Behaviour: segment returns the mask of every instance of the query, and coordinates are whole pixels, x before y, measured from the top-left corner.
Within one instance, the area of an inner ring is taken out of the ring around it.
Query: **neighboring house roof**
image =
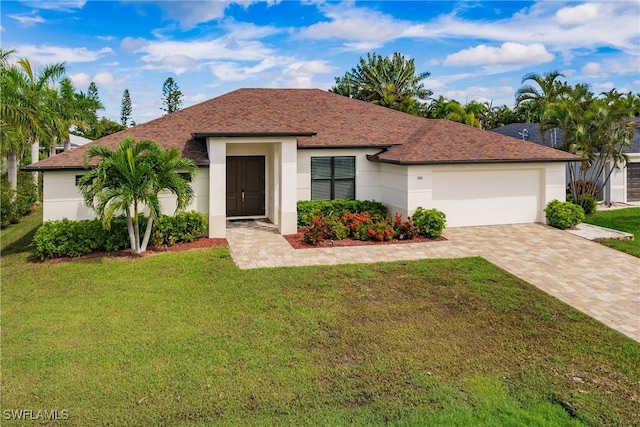
[[[493,132],[531,142],[553,148],[559,147],[564,144],[564,133],[562,129],[556,129],[547,131],[543,140],[540,130],[540,125],[537,123],[514,123],[490,130]],[[635,131],[631,141],[631,146],[623,148],[625,153],[640,153],[640,118],[636,118],[636,122]]]
[[[92,142],[92,140],[84,137],[72,134],[70,134],[70,143],[72,148],[76,148],[87,144],[88,143]]]
[[[297,136],[298,148],[338,148],[379,147],[381,151],[378,156],[372,156],[371,160],[404,164],[535,161],[575,161],[577,156],[533,144],[525,144],[512,138],[441,119],[426,119],[317,89],[240,89],[97,140],[78,149],[68,151],[26,167],[31,170],[77,168],[82,167],[86,148],[97,143],[114,149],[124,137],[130,135],[138,139],[153,139],[166,148],[177,148],[183,155],[201,165],[209,164],[204,136],[288,135]]]

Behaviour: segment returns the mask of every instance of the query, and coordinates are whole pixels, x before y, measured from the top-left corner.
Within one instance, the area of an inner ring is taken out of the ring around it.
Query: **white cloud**
[[[224,17],[225,8],[232,2],[221,0],[208,0],[206,1],[164,1],[157,3],[164,11],[165,18],[178,21],[183,29],[189,29],[200,23],[206,22]]]
[[[206,94],[202,93],[198,93],[194,95],[189,97],[188,100],[191,104],[194,104],[199,103],[208,99],[208,97]]]
[[[87,86],[90,82],[90,77],[88,74],[84,73],[78,73],[69,76],[75,88]]]
[[[123,51],[128,52],[135,52],[143,49],[147,45],[149,44],[149,41],[143,38],[126,37],[121,41],[120,47]]]
[[[74,9],[82,9],[86,3],[86,0],[56,0],[52,1],[29,1],[25,2],[25,4],[35,9],[59,10],[62,11],[71,11]]]
[[[313,83],[313,79],[316,74],[322,74],[331,73],[335,69],[322,60],[313,60],[311,61],[307,61],[295,62],[289,65],[283,72],[284,83],[285,87],[296,88],[313,88],[317,86]]]
[[[507,42],[498,47],[494,47],[485,45],[481,45],[467,49],[448,55],[444,61],[444,66],[493,65],[516,65],[521,67],[549,62],[554,59],[554,55],[548,52],[543,44],[535,43],[527,45],[511,42]]]
[[[230,4],[238,4],[246,8],[259,0],[198,0],[196,1],[164,1],[156,3],[163,9],[165,18],[174,20],[178,22],[181,28],[186,29],[192,28],[199,24],[215,20],[219,20],[225,17],[225,11]],[[269,6],[278,2],[277,1],[266,1]]]
[[[157,62],[158,65],[174,71],[175,73],[179,75],[189,70],[196,70],[199,66],[198,62],[191,58],[187,56],[177,54],[179,55],[172,55],[166,56]]]
[[[581,72],[584,77],[596,77],[594,78],[602,77],[606,77],[609,75],[602,68],[601,64],[594,62],[589,62],[582,67]]]
[[[403,31],[403,23],[390,16],[371,9],[352,7],[350,3],[342,3],[338,5],[324,4],[319,7],[330,20],[314,24],[302,29],[299,34],[303,37],[314,39],[329,39],[334,38],[348,40],[352,43],[344,44],[348,47],[359,50],[364,50],[382,45],[386,41],[397,38]]]
[[[581,25],[592,22],[598,21],[602,15],[602,11],[603,5],[599,3],[587,3],[572,7],[565,7],[560,9],[555,15],[556,20],[562,27],[569,27]]]
[[[586,4],[558,9],[556,2],[539,2],[530,7],[525,7],[510,17],[497,20],[470,20],[457,15],[456,11],[429,21],[401,20],[368,8],[352,6],[353,2],[336,5],[323,4],[319,8],[328,19],[300,30],[300,36],[315,39],[343,39],[348,48],[380,46],[398,39],[452,39],[457,40],[474,39],[529,44],[533,41],[545,45],[547,49],[563,52],[584,48],[611,47],[636,55],[640,48],[638,37],[638,1],[622,1],[603,4]],[[596,19],[592,15],[597,12]]]
[[[21,56],[26,57],[35,62],[48,64],[62,62],[73,63],[92,62],[113,53],[112,48],[104,48],[97,50],[90,50],[84,47],[76,48],[62,46],[44,45],[22,45],[15,47]]]
[[[22,26],[27,27],[31,27],[39,23],[44,23],[45,21],[41,16],[33,14],[27,15],[8,15],[8,17],[18,21]]]
[[[114,83],[116,81],[115,80],[111,73],[107,72],[100,72],[94,76],[93,81],[97,84],[109,85]]]

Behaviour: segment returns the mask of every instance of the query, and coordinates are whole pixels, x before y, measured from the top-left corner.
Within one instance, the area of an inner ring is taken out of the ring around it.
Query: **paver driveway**
[[[556,229],[540,224],[522,224],[497,226],[453,228],[444,231],[448,241],[410,244],[304,249],[295,250],[272,229],[264,227],[232,227],[227,230],[227,238],[235,261],[241,269],[266,267],[339,264],[422,259],[427,258],[452,258],[470,256],[480,256],[626,335],[640,342],[640,259]]]

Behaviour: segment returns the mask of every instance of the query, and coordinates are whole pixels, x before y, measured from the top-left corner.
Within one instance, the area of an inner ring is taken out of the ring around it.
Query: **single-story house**
[[[228,218],[269,218],[283,234],[295,233],[297,225],[296,202],[300,200],[350,198],[377,200],[387,205],[391,214],[411,215],[418,206],[439,209],[446,214],[448,227],[539,222],[545,222],[544,209],[549,200],[565,198],[565,162],[580,160],[568,153],[442,119],[425,119],[317,89],[240,89],[103,138],[83,146],[27,166],[24,170],[44,172],[44,220],[93,218],[94,212],[84,205],[76,186],[77,179],[85,172],[83,155],[87,148],[98,143],[115,149],[122,138],[131,134],[136,140],[153,139],[163,146],[176,148],[198,165],[198,171],[193,183],[196,196],[189,207],[209,215],[209,237],[224,237]],[[164,211],[173,212],[175,200],[168,196],[163,199]]]
[[[624,149],[628,161],[614,169],[608,182],[604,185],[602,176],[597,183],[599,189],[598,198],[607,203],[625,203],[640,202],[640,119],[636,119],[635,130],[630,146]],[[564,134],[562,129],[552,129],[547,131],[543,138],[538,123],[513,123],[492,130],[493,132],[549,147],[556,148],[564,145]]]

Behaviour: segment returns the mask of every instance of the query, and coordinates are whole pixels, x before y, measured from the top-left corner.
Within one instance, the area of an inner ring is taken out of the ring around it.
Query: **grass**
[[[31,262],[32,253],[25,243],[39,222],[31,217],[13,229],[2,230],[2,395],[3,425],[22,424],[5,419],[8,410],[66,410],[70,419],[56,422],[60,425],[368,425],[521,426],[640,425],[638,386],[640,379],[640,344],[577,311],[480,258],[240,271],[236,268],[226,247],[150,256],[132,260],[98,259],[52,264]]]
[[[640,207],[634,207],[615,210],[598,211],[587,216],[584,222],[591,224],[626,232],[634,234],[634,240],[621,240],[609,239],[601,241],[605,245],[640,258]]]

